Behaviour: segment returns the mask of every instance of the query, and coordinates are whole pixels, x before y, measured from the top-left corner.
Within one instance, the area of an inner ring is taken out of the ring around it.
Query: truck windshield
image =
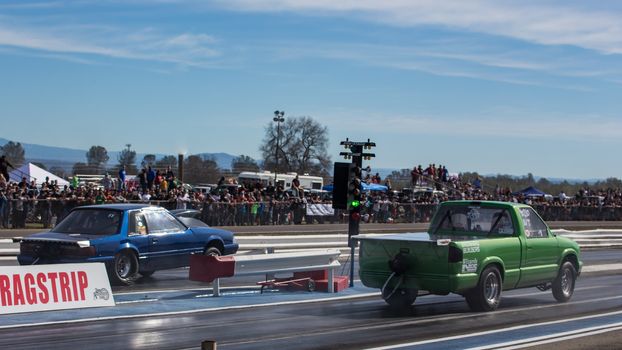
[[[430,232],[435,233],[442,231],[443,233],[452,232],[457,232],[470,234],[487,235],[512,235],[514,232],[514,225],[507,209],[491,208],[484,208],[476,206],[446,206],[441,207],[430,227]]]

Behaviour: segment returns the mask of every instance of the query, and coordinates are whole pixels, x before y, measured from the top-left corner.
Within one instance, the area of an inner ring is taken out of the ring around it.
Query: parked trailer
[[[293,180],[298,176],[301,185],[304,189],[313,190],[321,190],[323,186],[323,178],[318,176],[304,175],[299,175],[293,171],[289,173],[279,173],[276,175],[277,183],[281,185],[286,189],[290,187]],[[260,182],[264,187],[268,185],[268,183],[274,183],[275,174],[271,172],[241,172],[238,176],[238,183],[252,183]]]

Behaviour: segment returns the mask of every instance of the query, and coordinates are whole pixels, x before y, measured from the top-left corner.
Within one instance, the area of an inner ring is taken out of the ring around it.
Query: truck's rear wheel
[[[558,275],[555,279],[552,284],[552,292],[555,299],[559,302],[567,302],[572,296],[574,291],[576,276],[577,275],[576,270],[573,264],[569,261],[565,261],[560,268]]]
[[[394,291],[390,288],[386,288],[383,292],[382,296],[386,303],[395,308],[402,308],[411,306],[415,301],[418,294],[418,290],[409,288],[400,288]]]
[[[497,268],[493,266],[485,268],[480,277],[477,286],[465,295],[466,300],[470,308],[474,311],[492,311],[498,308],[500,301],[502,285],[500,274]]]

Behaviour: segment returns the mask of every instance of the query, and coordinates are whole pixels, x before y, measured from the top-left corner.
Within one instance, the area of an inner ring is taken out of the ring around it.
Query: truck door
[[[557,240],[550,232],[547,226],[537,213],[531,208],[519,208],[520,214],[523,222],[525,237],[523,241],[525,255],[524,264],[522,268],[520,286],[526,286],[533,285],[550,281],[555,277],[558,271],[558,261],[559,255],[558,251]]]

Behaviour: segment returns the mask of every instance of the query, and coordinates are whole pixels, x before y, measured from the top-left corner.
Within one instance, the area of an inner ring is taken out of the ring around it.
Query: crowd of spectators
[[[61,186],[47,178],[40,186],[24,177],[20,182],[7,181],[0,172],[0,228],[24,228],[27,222],[40,222],[45,227],[50,227],[78,205],[110,203],[150,203],[172,209],[195,209],[200,211],[200,218],[208,224],[215,226],[250,225],[273,225],[332,222],[344,222],[345,216],[343,211],[331,209],[330,193],[311,192],[301,187],[296,178],[290,187],[264,185],[260,182],[238,184],[232,179],[221,178],[213,192],[197,191],[181,183],[170,168],[162,171],[146,167],[134,178],[128,179],[123,167],[115,177],[106,174],[99,183],[85,183],[75,176],[71,180],[69,185]],[[561,193],[556,196],[529,196],[514,192],[510,189],[497,187],[487,191],[480,178],[469,182],[463,180],[457,175],[450,175],[445,166],[432,164],[425,168],[416,165],[411,172],[411,187],[396,191],[392,189],[390,180],[381,178],[378,173],[363,179],[368,182],[387,185],[388,190],[367,192],[362,195],[362,220],[366,222],[388,223],[393,222],[428,222],[441,201],[460,199],[473,200],[493,200],[525,203],[531,205],[547,220],[622,220],[622,189],[583,189],[571,196]],[[322,215],[312,215],[307,208],[314,205],[328,209]]]

